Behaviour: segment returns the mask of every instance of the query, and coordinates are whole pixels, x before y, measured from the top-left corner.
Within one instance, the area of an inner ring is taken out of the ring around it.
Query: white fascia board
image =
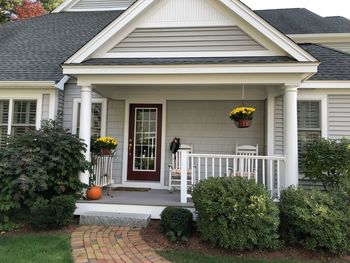
[[[42,88],[56,88],[55,85],[57,84],[53,81],[0,81],[0,88]]]
[[[317,60],[290,39],[253,12],[253,11],[239,1],[237,0],[220,0],[220,2],[247,22],[286,52],[299,61],[304,62],[316,62]],[[122,15],[117,18],[85,45],[66,61],[65,64],[80,63],[88,58],[95,51],[129,23],[136,17],[139,15],[156,0],[139,0],[126,10]]]
[[[64,2],[51,12],[54,13],[58,13],[64,11],[67,7],[72,6],[73,6],[78,2],[80,1],[78,0],[65,0]]]
[[[139,0],[130,7],[122,14],[111,23],[91,40],[66,61],[65,60],[65,64],[76,63],[80,63],[83,61],[119,31],[138,15],[150,5],[155,1],[153,0]]]
[[[63,72],[67,75],[84,75],[88,74],[97,75],[122,74],[168,74],[172,75],[177,74],[218,74],[251,73],[255,74],[264,73],[308,73],[313,74],[317,72],[318,63],[311,63],[300,63],[280,64],[276,63],[270,64],[238,64],[224,65],[220,64],[214,65],[139,65],[135,66],[115,65],[110,66],[98,65],[63,65]]]
[[[335,43],[350,42],[350,33],[326,33],[324,34],[291,34],[287,36],[294,40],[296,43]]]
[[[238,0],[219,0],[221,2],[234,12],[241,17],[251,25],[257,30],[263,34],[285,51],[299,61],[304,62],[313,62],[318,61],[314,57],[300,47],[289,38],[275,28],[259,16],[252,11],[249,7],[242,3]]]
[[[348,81],[307,81],[302,83],[300,87],[300,88],[309,89],[328,89],[332,88],[336,89],[350,89],[350,80]]]

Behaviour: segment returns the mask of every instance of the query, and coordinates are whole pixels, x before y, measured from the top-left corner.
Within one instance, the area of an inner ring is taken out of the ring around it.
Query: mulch
[[[161,233],[159,220],[153,220],[147,229],[143,229],[141,233],[142,238],[153,248],[157,250],[173,251],[180,250],[186,250],[214,256],[220,255],[221,256],[231,256],[245,258],[276,260],[293,260],[323,262],[350,262],[350,257],[342,257],[342,258],[330,255],[322,251],[308,251],[304,249],[296,247],[284,246],[275,251],[257,251],[259,250],[241,252],[224,249],[213,246],[212,245],[202,241],[199,237],[198,233],[195,233],[190,237],[188,242],[174,243],[170,242],[165,235]]]
[[[30,234],[69,234],[71,233],[79,227],[79,217],[74,217],[71,222],[67,227],[60,229],[41,230],[37,230],[32,228],[27,224],[22,224],[21,227],[13,231],[7,232],[2,232],[0,233],[0,237],[6,236],[10,237],[11,236],[16,236]]]

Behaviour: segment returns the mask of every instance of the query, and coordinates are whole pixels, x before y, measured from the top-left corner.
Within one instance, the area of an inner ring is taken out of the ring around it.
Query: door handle
[[[133,144],[132,143],[132,139],[129,139],[128,149],[129,153],[130,157],[132,153]]]

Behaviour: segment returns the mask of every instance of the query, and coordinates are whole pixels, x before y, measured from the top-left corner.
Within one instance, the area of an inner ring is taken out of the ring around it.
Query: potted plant
[[[230,119],[234,121],[235,125],[239,128],[247,128],[251,125],[255,111],[256,111],[255,108],[242,106],[244,107],[239,107],[232,110],[229,115]]]
[[[113,150],[114,150],[117,148],[118,142],[116,139],[109,137],[103,137],[96,139],[93,146],[94,150],[98,152],[100,156],[101,155],[111,155]]]

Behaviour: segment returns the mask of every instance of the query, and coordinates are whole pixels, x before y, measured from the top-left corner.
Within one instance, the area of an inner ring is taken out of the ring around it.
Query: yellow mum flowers
[[[249,107],[240,107],[232,110],[229,115],[230,119],[234,120],[235,121],[242,120],[247,119],[245,120],[250,120],[252,119],[254,114],[256,110],[255,108]]]

